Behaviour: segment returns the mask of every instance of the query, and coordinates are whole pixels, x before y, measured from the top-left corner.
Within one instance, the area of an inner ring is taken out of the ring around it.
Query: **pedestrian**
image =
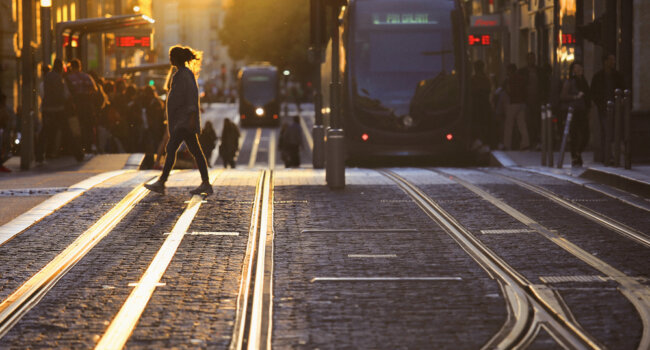
[[[168,130],[170,137],[166,147],[167,155],[161,176],[154,184],[145,184],[146,189],[163,194],[165,193],[165,183],[175,162],[178,148],[184,142],[192,154],[201,175],[202,184],[189,192],[194,196],[202,193],[213,194],[212,184],[210,184],[205,156],[199,144],[198,138],[200,131],[200,112],[198,87],[195,75],[198,71],[198,62],[201,54],[188,47],[174,46],[169,50],[170,64],[178,70],[171,78],[170,88],[166,103],[167,110]],[[195,68],[194,71],[189,69],[188,64]]]
[[[591,101],[589,91],[589,86],[583,74],[584,71],[582,63],[578,61],[574,61],[570,67],[570,78],[564,82],[562,89],[560,98],[564,108],[573,107],[573,115],[570,127],[570,145],[572,160],[572,166],[576,167],[580,167],[584,164],[581,155],[587,145],[589,138],[589,124],[588,115]]]
[[[531,144],[537,149],[541,149],[540,139],[541,137],[541,105],[547,98],[547,93],[548,88],[547,83],[549,78],[545,70],[537,66],[536,61],[536,57],[533,52],[529,52],[527,56],[527,66],[522,70],[526,80],[526,113],[528,130]]]
[[[288,160],[285,164],[285,167],[299,167],[301,162],[300,157],[300,150],[302,147],[302,134],[300,124],[300,116],[293,116],[293,122],[287,128],[285,133],[281,135],[283,147],[287,151]]]
[[[521,137],[520,147],[521,151],[530,148],[529,138],[526,121],[526,86],[525,77],[518,71],[515,64],[510,64],[507,68],[507,74],[506,89],[509,99],[509,103],[506,109],[506,118],[504,124],[504,146],[506,150],[510,150],[512,145],[512,136],[514,124],[516,123]]]
[[[607,53],[602,57],[603,68],[594,75],[591,85],[591,96],[597,109],[600,127],[600,148],[597,159],[602,162],[608,161],[612,154],[605,154],[607,148],[606,146],[607,140],[613,140],[613,120],[608,119],[606,106],[608,101],[614,101],[615,93],[615,89],[623,89],[623,79],[621,74],[616,69],[616,58],[613,54]]]
[[[217,136],[212,123],[209,121],[207,121],[200,135],[199,140],[201,147],[204,151],[207,160],[209,161],[212,157],[213,150],[216,148]],[[207,166],[210,166],[209,162]]]
[[[489,145],[494,143],[491,136],[492,124],[492,109],[490,103],[491,83],[484,70],[485,66],[484,61],[478,60],[474,64],[474,74],[471,78],[471,82],[472,114],[473,118],[472,123],[472,132],[474,141],[472,149],[485,153],[489,152],[490,147]]]
[[[78,119],[80,128],[81,144],[84,152],[89,153],[93,152],[94,140],[94,126],[96,123],[94,112],[94,107],[93,102],[98,92],[97,86],[91,77],[86,73],[82,71],[82,65],[80,60],[75,58],[70,63],[71,72],[66,77],[73,100],[75,108],[75,113]]]
[[[239,147],[239,142],[240,132],[238,128],[229,118],[225,118],[224,120],[221,139],[221,143],[219,147],[219,153],[223,161],[224,167],[225,169],[229,164],[233,170],[236,166],[235,158]]]

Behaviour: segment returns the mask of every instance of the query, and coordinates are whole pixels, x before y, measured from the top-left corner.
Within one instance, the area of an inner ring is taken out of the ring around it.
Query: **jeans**
[[[176,160],[176,153],[182,142],[185,142],[189,150],[194,158],[200,173],[203,182],[208,182],[209,180],[206,160],[198,140],[198,134],[187,130],[182,129],[172,133],[166,147],[167,155],[160,180],[162,182],[166,182]]]

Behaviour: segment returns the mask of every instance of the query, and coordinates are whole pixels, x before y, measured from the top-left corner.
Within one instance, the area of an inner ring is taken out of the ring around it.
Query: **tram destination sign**
[[[414,12],[404,13],[395,12],[393,13],[372,13],[372,25],[410,25],[433,24],[438,24],[438,21],[434,20],[430,18],[430,14],[425,12],[423,13]]]

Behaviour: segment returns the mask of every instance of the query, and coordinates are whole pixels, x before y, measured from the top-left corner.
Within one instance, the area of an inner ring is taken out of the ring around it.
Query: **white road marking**
[[[221,231],[219,232],[186,232],[185,235],[204,236],[239,236],[239,232],[231,232]],[[172,233],[164,233],[164,235],[169,235]]]
[[[397,258],[397,255],[395,254],[348,254],[347,256],[350,258]]]
[[[302,126],[303,133],[308,144],[310,151],[313,151],[313,139],[311,133],[302,117],[299,117],[301,128]]]
[[[268,161],[269,165],[269,169],[274,170],[276,159],[276,151],[277,129],[271,130],[269,144]]]
[[[483,234],[506,234],[525,233],[534,233],[537,231],[530,229],[496,229],[494,230],[481,230],[480,232]]]
[[[255,165],[258,150],[261,136],[262,132],[262,128],[257,128],[250,155],[248,167],[252,169]]]
[[[117,314],[94,349],[120,349],[124,347],[154,291],[174,256],[186,232],[197,213],[203,201],[202,195],[194,195],[187,207],[174,226],[171,233],[165,240],[151,263]],[[210,177],[210,183],[213,183],[220,172],[215,172]]]
[[[310,280],[310,282],[332,282],[341,281],[345,282],[360,281],[459,281],[463,279],[460,277],[448,277],[442,276],[444,277],[315,277]]]

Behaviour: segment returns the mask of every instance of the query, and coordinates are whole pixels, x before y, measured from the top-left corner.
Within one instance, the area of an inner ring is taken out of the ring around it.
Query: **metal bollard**
[[[632,107],[631,102],[631,92],[628,88],[624,92],[623,102],[624,108],[624,165],[625,169],[631,169],[631,113]]]
[[[546,121],[547,115],[547,106],[542,104],[541,109],[541,133],[540,137],[541,143],[541,164],[542,166],[546,166],[547,159],[547,155],[546,153],[547,149],[546,144],[547,139],[546,135],[547,131],[547,125]]]
[[[615,105],[612,100],[607,101],[606,110],[607,114],[606,119],[606,126],[604,131],[605,133],[605,140],[606,138],[604,153],[604,160],[603,162],[605,166],[611,166],[612,149],[613,133],[611,129],[614,122],[614,113]]]
[[[563,166],[563,161],[565,149],[570,129],[570,125],[573,118],[573,107],[569,107],[568,110],[563,136],[561,145],[560,152],[557,164],[557,168],[561,169]]]
[[[549,167],[553,167],[554,159],[553,153],[554,149],[553,147],[554,139],[553,116],[552,110],[552,106],[550,103],[546,105],[547,116],[546,120],[547,126],[546,125],[547,133],[547,138],[546,142],[547,148],[547,164]]]
[[[622,105],[623,93],[621,89],[615,89],[615,100],[614,123],[614,166],[620,166],[621,147],[622,115]]]

